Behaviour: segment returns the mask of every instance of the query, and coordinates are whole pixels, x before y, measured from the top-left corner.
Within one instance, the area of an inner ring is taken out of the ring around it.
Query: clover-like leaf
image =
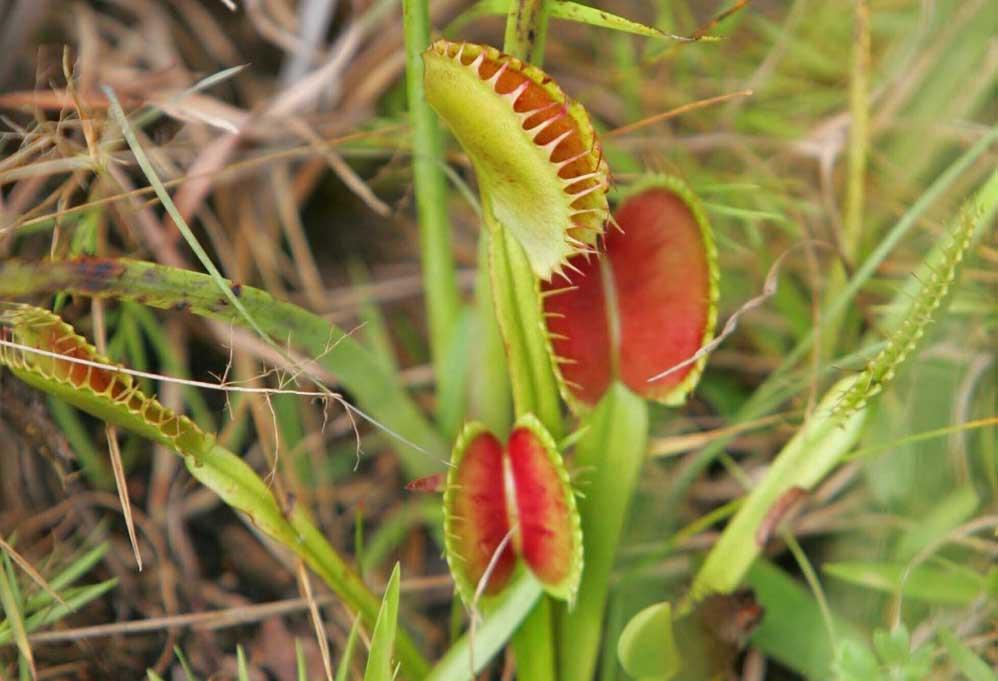
[[[483,593],[494,596],[507,584],[519,556],[551,596],[571,601],[577,589],[582,567],[582,540],[579,517],[568,477],[553,439],[534,416],[526,415],[517,421],[506,447],[480,423],[467,424],[455,445],[444,498],[447,560],[462,598],[471,605],[480,580],[487,579]]]
[[[487,225],[508,229],[524,249],[535,275],[549,281],[573,255],[590,250],[602,233],[609,213],[606,195],[609,179],[608,169],[588,115],[580,104],[570,101],[553,80],[541,70],[488,46],[437,40],[424,53],[426,98],[465,149],[476,171]]]
[[[715,322],[718,279],[715,250],[709,224],[692,191],[675,178],[660,176],[641,184],[614,214],[620,229],[610,229],[605,236],[605,252],[595,256],[586,254],[572,257],[568,285],[559,281],[542,284],[546,321],[552,349],[566,400],[575,407],[592,407],[615,379],[642,397],[670,404],[681,403],[700,377],[706,355],[653,382],[648,379],[691,358],[712,336]]]

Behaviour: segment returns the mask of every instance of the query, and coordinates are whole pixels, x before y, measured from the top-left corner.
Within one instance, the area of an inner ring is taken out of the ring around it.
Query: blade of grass
[[[952,663],[969,681],[995,681],[998,677],[993,669],[989,668],[988,664],[978,656],[952,633],[949,629],[944,627],[938,631],[939,638],[948,653]]]
[[[32,650],[28,640],[23,611],[21,607],[16,585],[13,579],[13,571],[8,554],[3,553],[3,564],[0,568],[0,602],[7,622],[10,626],[13,639],[22,659],[26,661],[32,678],[38,678]]]
[[[913,566],[906,563],[862,561],[842,561],[823,565],[822,572],[851,584],[893,595],[900,594],[905,597],[930,603],[967,606],[986,592],[986,578],[967,567],[956,565],[945,567],[923,564]]]
[[[109,548],[109,544],[103,542],[79,556],[61,572],[49,581],[49,587],[51,591],[56,592],[69,586],[85,574],[105,556]],[[54,600],[47,590],[27,598],[25,608],[27,612],[34,612],[49,604]],[[65,604],[62,600],[58,602]]]
[[[249,672],[243,648],[241,644],[237,644],[237,677],[238,681],[249,681]]]
[[[34,582],[53,600],[65,606],[65,603],[49,582],[22,556],[7,542],[0,537],[0,551],[2,551],[14,561],[29,577]]]
[[[451,247],[451,229],[447,212],[448,199],[443,171],[443,143],[438,121],[425,98],[422,53],[430,43],[428,0],[403,0],[403,20],[405,41],[406,89],[412,133],[414,189],[420,228],[420,251],[432,360],[438,390],[452,382],[447,353],[453,346],[451,338],[462,305],[458,293],[456,273]]]
[[[352,626],[338,667],[335,681],[347,681],[350,670],[352,657],[356,646],[360,629],[360,620],[355,620]]]
[[[386,588],[377,619],[371,638],[371,645],[363,681],[392,681],[393,677],[392,651],[396,634],[399,604],[400,566],[396,563]]]
[[[112,589],[117,585],[117,579],[110,579],[99,583],[69,590],[64,595],[65,605],[57,604],[45,607],[29,616],[25,621],[25,628],[27,632],[34,632],[56,622],[102,596]],[[10,643],[13,639],[11,628],[0,626],[0,646]]]

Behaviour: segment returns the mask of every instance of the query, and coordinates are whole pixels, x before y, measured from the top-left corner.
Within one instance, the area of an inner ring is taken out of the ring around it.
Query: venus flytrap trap
[[[608,169],[589,117],[580,103],[570,101],[554,81],[541,70],[489,46],[438,40],[424,54],[427,99],[462,144],[475,169],[480,188],[484,221],[493,233],[500,229],[508,229],[524,250],[535,275],[546,281],[563,272],[571,256],[594,248],[609,215],[606,194],[609,184]]]
[[[638,396],[669,405],[681,405],[701,375],[707,357],[656,380],[648,380],[693,356],[713,336],[719,277],[710,226],[697,199],[681,180],[668,176],[650,176],[631,189],[615,213],[616,229],[610,229],[604,238],[603,252],[594,257],[587,254],[572,257],[565,282],[553,281],[542,286],[546,325],[565,400],[579,411],[595,406],[612,383],[617,380]]]
[[[518,420],[505,446],[481,424],[468,423],[456,443],[444,498],[447,557],[460,594],[469,606],[474,606],[477,591],[492,595],[501,591],[514,571],[518,557],[552,597],[571,602],[575,599],[582,568],[582,534],[574,495],[555,442],[535,417],[527,414]]]

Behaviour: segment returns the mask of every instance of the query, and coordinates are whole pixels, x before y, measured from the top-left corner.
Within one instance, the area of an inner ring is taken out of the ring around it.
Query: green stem
[[[451,230],[447,212],[447,195],[443,167],[443,146],[438,121],[425,99],[422,54],[431,41],[427,0],[403,0],[403,10],[408,104],[412,131],[414,187],[420,230],[420,248],[432,360],[438,391],[452,383],[452,372],[447,371],[446,353],[461,304],[457,284],[455,267],[451,247]]]
[[[556,440],[562,438],[562,420],[558,389],[548,349],[538,284],[522,247],[509,231],[499,226],[490,227],[491,275],[496,315],[505,342],[516,417],[533,412]],[[493,219],[486,211],[486,223],[490,224]]]
[[[549,13],[549,0],[514,0],[510,6],[504,37],[504,52],[539,66],[543,63],[543,57]]]
[[[593,678],[603,633],[603,622],[610,576],[619,542],[647,449],[648,411],[646,402],[617,382],[606,393],[587,422],[588,429],[575,450],[576,469],[585,472],[585,497],[579,500],[585,551],[585,559],[578,599],[573,610],[562,610],[559,623],[561,681],[588,681]]]
[[[477,340],[473,349],[473,373],[471,395],[472,403],[470,410],[474,418],[483,422],[495,433],[505,432],[512,422],[512,401],[507,362],[502,336],[498,324],[494,307],[489,263],[490,253],[490,237],[488,229],[482,229],[478,247],[478,270],[476,274],[476,326],[474,336]]]
[[[542,597],[537,602],[514,636],[512,641],[517,667],[517,678],[534,680],[553,679],[557,678],[555,674],[556,665],[553,637],[553,621],[552,598]]]

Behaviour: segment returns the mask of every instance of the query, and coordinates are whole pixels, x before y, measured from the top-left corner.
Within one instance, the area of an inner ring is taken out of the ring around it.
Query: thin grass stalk
[[[443,167],[443,143],[438,121],[425,98],[422,53],[430,43],[430,26],[427,0],[403,0],[407,93],[412,134],[414,189],[419,221],[421,258],[432,362],[438,391],[454,383],[446,356],[461,304],[458,292],[456,273],[451,247],[451,230],[447,210],[447,195]]]
[[[870,242],[872,236],[864,231],[865,190],[869,135],[869,105],[870,33],[870,8],[867,0],[854,0],[853,24],[854,36],[849,91],[850,119],[848,139],[847,174],[840,238],[841,252],[845,262],[835,261],[826,289],[830,297],[843,288],[848,276],[847,267],[855,264],[862,255],[864,244]],[[851,347],[858,337],[860,318],[854,311],[832,321],[821,339],[827,339],[820,347],[821,359],[828,361],[835,357],[839,349]]]
[[[863,227],[866,173],[869,139],[869,82],[871,38],[870,27],[870,9],[868,0],[855,0],[854,17],[854,39],[852,59],[852,73],[850,83],[850,117],[848,163],[848,174],[843,223],[843,251],[848,261],[853,262],[861,255],[864,242]]]

